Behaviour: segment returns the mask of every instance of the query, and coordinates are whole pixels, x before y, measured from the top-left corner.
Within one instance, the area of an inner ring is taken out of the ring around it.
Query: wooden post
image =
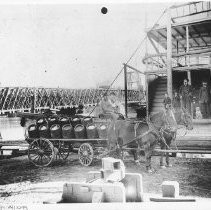
[[[211,66],[211,53],[209,56],[209,63]],[[211,67],[210,69],[210,82],[211,80]],[[209,83],[208,85],[210,85]],[[211,106],[210,107],[211,109]]]
[[[189,28],[190,27],[186,26],[186,53],[189,53]],[[191,84],[191,74],[189,70],[187,73],[188,81],[189,79],[189,84]],[[187,55],[187,64],[189,68],[190,66],[190,57],[191,56]]]
[[[35,89],[34,87],[33,92],[31,95],[31,113],[35,113]]]
[[[37,94],[37,90],[38,89],[34,88],[34,113],[36,113],[36,108]]]
[[[149,95],[148,90],[148,76],[146,73],[145,78],[145,92],[146,96],[145,94],[146,98],[146,119],[148,122],[149,116],[149,108],[148,93]],[[147,31],[146,33],[145,48],[145,55],[148,55],[148,38],[149,38],[147,34]],[[147,28],[147,13],[145,13],[145,32]],[[148,69],[148,60],[146,60],[146,70],[145,70],[147,73]],[[153,43],[152,41],[151,43]]]
[[[148,84],[149,86],[148,81],[148,74],[146,74],[145,79],[145,83],[146,91],[145,89],[146,97],[146,112],[147,122],[149,118],[149,98],[148,93],[149,95],[148,88]],[[147,67],[146,68],[147,70]]]
[[[177,51],[177,55],[179,52],[179,43],[177,39],[176,43]],[[177,66],[179,63],[179,57],[177,57]]]
[[[167,91],[170,98],[172,98],[173,94],[172,93],[172,38],[171,21],[171,10],[169,7],[167,14]]]
[[[124,83],[125,87],[125,113],[126,119],[128,117],[127,108],[127,67],[124,63],[124,79],[125,85]]]

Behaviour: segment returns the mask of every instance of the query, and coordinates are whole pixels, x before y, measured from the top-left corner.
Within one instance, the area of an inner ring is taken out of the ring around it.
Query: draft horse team
[[[143,148],[146,160],[146,168],[148,172],[152,172],[153,170],[151,166],[151,159],[153,151],[158,144],[160,145],[161,149],[170,149],[171,144],[176,138],[177,126],[177,122],[185,125],[189,129],[193,129],[191,117],[188,114],[181,111],[175,113],[171,109],[163,110],[159,112],[152,115],[147,122],[141,121],[137,121],[129,119],[112,119],[108,129],[109,150],[114,151],[116,147],[119,155],[123,153],[124,147],[130,148],[134,148],[132,152],[137,163],[138,161],[138,155],[140,151],[135,148]],[[163,169],[165,166],[162,152],[160,160],[160,165]],[[166,166],[170,167],[171,165],[169,161],[169,153],[166,153]]]

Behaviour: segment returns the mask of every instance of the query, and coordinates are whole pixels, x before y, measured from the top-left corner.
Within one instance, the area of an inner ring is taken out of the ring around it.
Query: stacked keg
[[[93,123],[93,119],[90,117],[81,118],[77,117],[72,118],[64,117],[52,116],[46,119],[44,118],[40,118],[36,120],[36,124],[33,124],[28,127],[28,130],[29,138],[40,138],[38,137],[44,138],[51,139],[49,138],[56,139],[89,139],[106,139],[107,137],[107,125],[105,124],[101,124],[97,126]]]

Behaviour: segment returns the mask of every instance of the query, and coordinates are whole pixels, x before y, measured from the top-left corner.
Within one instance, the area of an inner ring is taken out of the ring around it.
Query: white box
[[[179,183],[176,181],[164,181],[162,184],[162,193],[163,197],[170,197],[175,198],[179,196]]]

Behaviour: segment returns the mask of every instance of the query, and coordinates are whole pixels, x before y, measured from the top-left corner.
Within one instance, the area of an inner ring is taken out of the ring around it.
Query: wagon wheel
[[[178,125],[176,135],[179,136],[185,136],[187,132],[187,129],[185,125]]]
[[[48,166],[53,161],[55,154],[53,144],[47,139],[42,138],[38,139],[35,139],[29,146],[28,153],[28,157],[30,161],[31,162],[36,166],[41,167]]]
[[[78,151],[78,155],[80,163],[84,166],[89,166],[92,162],[94,157],[94,153],[93,148],[89,143],[85,143],[81,144]]]
[[[60,141],[59,140],[58,148],[58,152],[57,156],[62,159],[65,160],[67,159],[70,153],[70,144],[68,142]]]

